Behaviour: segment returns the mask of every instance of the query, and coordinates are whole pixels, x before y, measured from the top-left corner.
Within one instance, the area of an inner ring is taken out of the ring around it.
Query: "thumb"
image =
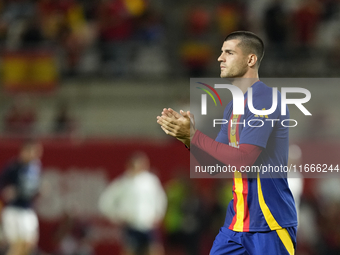
[[[188,113],[183,111],[184,110],[180,110],[180,114],[184,117],[186,118],[190,118],[189,117]]]
[[[194,117],[194,115],[189,111],[187,111],[187,115],[191,118],[193,119]]]
[[[195,125],[195,121],[194,116],[190,111],[187,111],[187,115],[189,116],[191,121],[193,125]]]

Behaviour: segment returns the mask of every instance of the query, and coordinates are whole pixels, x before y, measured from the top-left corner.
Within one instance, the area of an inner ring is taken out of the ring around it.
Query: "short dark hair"
[[[32,146],[39,145],[40,143],[40,141],[34,138],[26,138],[28,139],[24,140],[21,146],[22,150],[23,149],[31,148]]]
[[[149,160],[149,158],[147,154],[145,152],[141,151],[137,151],[135,152],[130,156],[128,160],[127,164],[130,168],[137,160],[143,159],[145,159]]]
[[[225,40],[223,41],[233,40],[235,39],[240,40],[240,43],[238,44],[245,52],[246,53],[250,54],[251,53],[255,54],[257,57],[257,62],[256,64],[258,68],[264,55],[264,44],[261,38],[259,37],[255,34],[251,32],[247,31],[235,31],[226,36]]]

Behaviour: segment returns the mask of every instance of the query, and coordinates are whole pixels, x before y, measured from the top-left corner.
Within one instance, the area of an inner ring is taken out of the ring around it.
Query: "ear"
[[[250,54],[248,58],[248,66],[253,67],[256,65],[257,61],[257,56],[254,54]]]

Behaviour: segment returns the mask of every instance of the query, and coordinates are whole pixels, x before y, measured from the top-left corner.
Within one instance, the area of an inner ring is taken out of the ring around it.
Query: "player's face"
[[[149,159],[147,157],[143,156],[140,157],[134,161],[133,165],[135,170],[137,171],[144,170],[148,170],[150,166]]]
[[[243,53],[241,47],[237,46],[240,41],[235,39],[233,40],[229,40],[224,42],[221,50],[221,54],[218,59],[220,63],[221,72],[220,75],[221,78],[239,78],[244,76],[248,69],[248,63],[247,65],[248,56]]]
[[[24,148],[21,155],[23,160],[26,162],[31,162],[29,161],[40,159],[42,156],[43,152],[43,148],[41,144],[33,144]]]
[[[40,159],[42,157],[43,153],[43,146],[40,144],[36,144],[32,150],[32,158],[35,159]]]

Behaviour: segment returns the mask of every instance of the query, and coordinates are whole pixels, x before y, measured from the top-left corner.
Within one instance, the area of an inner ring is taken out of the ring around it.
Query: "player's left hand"
[[[162,116],[157,116],[157,123],[161,125],[161,127],[165,133],[174,137],[183,142],[186,146],[190,147],[190,143],[191,139],[196,131],[195,126],[194,120],[194,116],[189,111],[185,112],[181,110],[180,114],[173,110],[174,109],[168,108],[170,109],[163,109]]]

